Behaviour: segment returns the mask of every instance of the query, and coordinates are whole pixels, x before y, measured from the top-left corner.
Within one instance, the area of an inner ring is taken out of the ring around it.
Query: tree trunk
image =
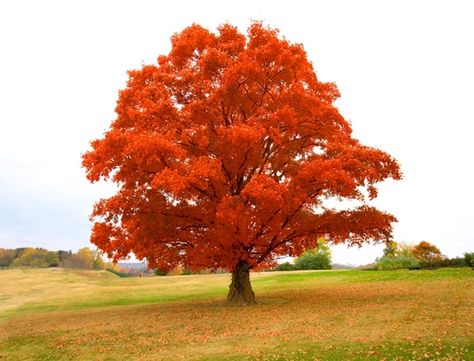
[[[228,303],[232,304],[245,305],[252,304],[256,303],[256,299],[250,281],[249,272],[249,268],[246,263],[241,261],[237,264],[232,273],[232,279],[227,297]]]

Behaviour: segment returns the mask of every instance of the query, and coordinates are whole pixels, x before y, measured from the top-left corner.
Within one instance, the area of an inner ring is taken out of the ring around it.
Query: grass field
[[[230,307],[223,303],[230,278],[226,274],[143,278],[120,278],[105,271],[76,271],[61,269],[22,269],[0,270],[0,360],[323,360],[474,360],[474,273],[470,268],[426,271],[308,271],[252,274],[252,282],[260,304],[247,307]]]

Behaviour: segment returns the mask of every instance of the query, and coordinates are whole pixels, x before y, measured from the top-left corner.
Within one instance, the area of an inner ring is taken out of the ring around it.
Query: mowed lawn
[[[121,278],[104,271],[79,271],[60,269],[24,269],[0,270],[0,360],[474,360],[474,271],[468,268],[415,271],[309,271],[252,274],[252,282],[259,301],[258,305],[246,307],[226,306],[224,300],[230,279],[228,274],[138,278]]]

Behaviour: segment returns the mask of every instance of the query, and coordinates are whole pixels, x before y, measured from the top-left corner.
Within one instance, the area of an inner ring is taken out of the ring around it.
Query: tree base
[[[235,268],[232,273],[232,279],[227,297],[228,304],[237,305],[241,305],[243,306],[257,303],[250,281],[249,268],[247,264],[243,262],[239,262]]]

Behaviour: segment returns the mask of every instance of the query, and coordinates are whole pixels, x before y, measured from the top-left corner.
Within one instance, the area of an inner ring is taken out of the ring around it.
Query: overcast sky
[[[171,35],[194,22],[214,31],[219,24],[229,22],[245,31],[251,20],[262,20],[265,24],[278,29],[289,41],[303,44],[320,80],[336,82],[343,96],[336,102],[341,112],[352,124],[355,136],[364,144],[381,148],[392,155],[400,162],[404,175],[404,180],[381,185],[377,206],[396,215],[394,240],[411,243],[426,240],[437,245],[447,256],[458,256],[467,251],[474,251],[474,143],[473,139],[474,119],[474,6],[471,1],[232,1],[41,1],[1,0],[0,8],[0,247],[44,247],[50,249],[75,249],[90,245],[88,215],[95,200],[110,193],[110,186],[88,184],[80,165],[80,155],[88,149],[90,141],[101,136],[113,119],[118,90],[125,86],[127,70],[155,62],[157,55],[169,53]],[[358,264],[370,262],[380,255],[382,247],[365,247],[359,250],[333,249],[334,262]]]

